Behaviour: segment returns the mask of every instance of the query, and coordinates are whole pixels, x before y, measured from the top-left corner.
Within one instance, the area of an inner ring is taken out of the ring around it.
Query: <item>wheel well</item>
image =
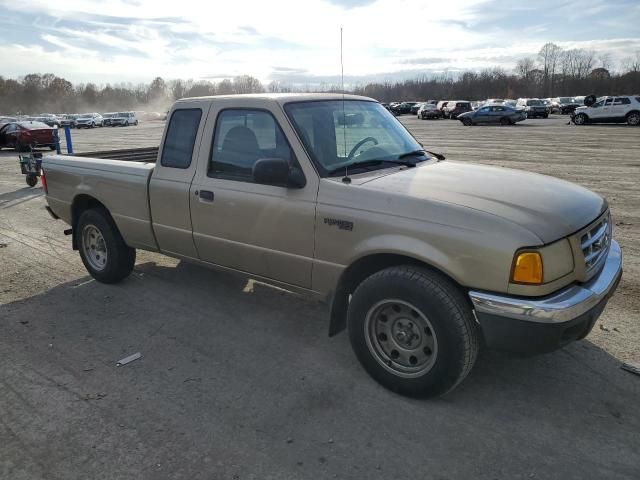
[[[640,111],[638,110],[633,110],[629,111],[626,115],[627,117],[633,113],[640,113]]]
[[[346,317],[350,296],[365,279],[377,272],[393,266],[406,265],[411,265],[436,271],[448,278],[455,284],[459,285],[456,281],[444,272],[420,260],[408,256],[397,254],[374,254],[358,259],[353,263],[342,273],[330,303],[330,317],[329,336],[333,336],[340,332],[346,328]]]
[[[72,229],[75,230],[77,222],[81,214],[86,210],[94,208],[101,207],[108,211],[102,203],[90,195],[82,194],[75,197],[72,205],[71,218],[72,222],[71,223]],[[74,250],[78,249],[75,233],[72,237],[72,246]]]

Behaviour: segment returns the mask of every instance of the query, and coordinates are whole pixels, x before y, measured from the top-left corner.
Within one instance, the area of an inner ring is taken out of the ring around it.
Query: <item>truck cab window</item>
[[[168,127],[162,152],[161,163],[162,167],[180,168],[184,169],[189,168],[191,163],[194,145],[196,136],[200,122],[202,111],[199,109],[181,109],[173,112]]]
[[[292,167],[297,166],[297,161],[281,129],[273,116],[269,112],[258,110],[231,109],[220,112],[216,122],[213,145],[210,159],[208,176],[248,182],[253,182],[253,167],[257,160],[263,158],[279,158],[286,159]]]

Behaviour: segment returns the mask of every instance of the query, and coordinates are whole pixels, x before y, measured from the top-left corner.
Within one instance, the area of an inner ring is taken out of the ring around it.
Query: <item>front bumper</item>
[[[590,331],[605,307],[607,302],[618,286],[622,273],[622,254],[618,243],[612,240],[608,256],[600,273],[584,284],[574,284],[548,296],[535,298],[509,296],[477,291],[469,292],[476,316],[488,347],[527,354],[541,353],[555,350],[572,341],[584,338]]]

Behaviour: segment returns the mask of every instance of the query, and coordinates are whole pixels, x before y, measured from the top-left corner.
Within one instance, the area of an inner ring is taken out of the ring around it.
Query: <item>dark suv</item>
[[[549,114],[549,109],[542,100],[535,98],[519,98],[515,107],[519,108],[523,108],[526,113],[528,118],[533,118],[537,117],[548,118]]]
[[[471,102],[467,101],[448,101],[446,105],[443,109],[443,113],[445,117],[452,119],[456,119],[458,115],[472,110]]]

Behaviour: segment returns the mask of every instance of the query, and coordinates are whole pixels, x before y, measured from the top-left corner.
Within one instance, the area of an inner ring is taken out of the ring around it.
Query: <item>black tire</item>
[[[36,175],[32,174],[27,174],[25,179],[28,186],[30,187],[34,187],[38,183],[38,179]]]
[[[545,114],[544,113],[543,118],[547,119],[549,116],[549,114]]]
[[[81,258],[87,270],[97,281],[109,284],[118,282],[129,276],[135,264],[136,250],[126,245],[115,223],[106,209],[100,207],[86,210],[81,214],[74,229],[74,233]],[[96,260],[90,257],[89,250],[101,250],[91,248],[85,241],[85,229],[90,232],[89,227],[95,228],[102,237],[101,247],[106,250],[106,254],[103,258],[105,263],[101,268],[96,267]]]
[[[56,145],[49,145],[50,150],[56,150]]]
[[[578,113],[573,119],[573,121],[575,125],[584,125],[588,123],[588,118],[585,114],[581,113]]]
[[[466,117],[465,116],[462,120],[462,123],[466,126],[472,126],[473,124],[472,120],[470,118]]]
[[[635,111],[627,114],[626,119],[627,124],[633,126],[635,126],[640,125],[640,112],[635,112]]]
[[[459,384],[471,371],[479,351],[479,335],[468,300],[453,282],[439,273],[413,266],[400,266],[389,268],[376,273],[363,281],[353,294],[348,310],[348,327],[351,344],[358,359],[367,372],[384,387],[404,395],[418,397],[431,397],[444,394]],[[415,350],[399,348],[402,331],[393,336],[396,329],[405,327],[413,329],[409,339]],[[381,322],[388,326],[390,338],[385,333],[378,333],[377,326]],[[395,320],[388,322],[388,316],[400,311],[401,307],[411,314],[398,313]],[[375,312],[387,312],[387,303],[391,309],[387,315]],[[389,355],[382,351],[387,347],[391,349]],[[431,341],[431,347],[422,346]],[[400,365],[404,356],[405,366]],[[425,358],[419,361],[415,355]]]

